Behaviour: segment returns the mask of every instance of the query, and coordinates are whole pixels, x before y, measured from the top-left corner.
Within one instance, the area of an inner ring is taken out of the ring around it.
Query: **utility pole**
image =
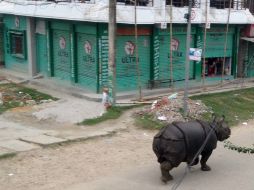
[[[108,33],[108,41],[109,45],[108,60],[108,81],[109,95],[112,101],[112,105],[114,106],[116,102],[116,62],[115,58],[116,52],[115,44],[116,40],[116,0],[109,0],[109,14]]]
[[[135,20],[135,43],[136,47],[135,51],[136,61],[137,79],[138,94],[139,100],[140,101],[142,101],[142,92],[140,78],[139,60],[138,55],[139,57],[138,50],[138,35],[137,20],[137,0],[135,0],[134,8],[135,16],[134,14]]]
[[[186,117],[188,113],[188,101],[187,103],[188,97],[189,79],[189,61],[190,63],[189,56],[190,45],[191,37],[191,16],[192,4],[192,0],[189,0],[188,12],[189,13],[185,14],[185,18],[186,18],[188,23],[187,24],[187,28],[186,45],[186,52],[185,69],[185,80],[184,97],[183,101],[184,111],[184,116]]]

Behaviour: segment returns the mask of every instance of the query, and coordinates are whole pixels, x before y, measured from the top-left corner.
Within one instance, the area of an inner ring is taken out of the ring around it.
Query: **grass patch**
[[[135,125],[146,129],[160,129],[165,126],[165,124],[157,120],[154,120],[152,115],[148,114],[145,114],[141,116],[137,116],[135,119]]]
[[[244,89],[226,92],[204,95],[195,96],[191,97],[191,99],[196,100],[200,100],[207,106],[211,108],[213,112],[219,115],[224,115],[226,116],[226,120],[230,126],[235,125],[236,125],[241,122],[246,121],[249,119],[253,119],[254,117],[254,88],[247,88],[249,89]],[[205,115],[204,118],[208,118],[208,115]]]
[[[35,89],[23,87],[21,87],[15,92],[19,93],[17,92],[22,92],[26,94],[29,94],[32,98],[34,100],[37,102],[43,100],[48,100],[50,99],[55,101],[59,99],[54,97],[53,97],[50,95],[40,92]]]
[[[0,156],[0,160],[3,159],[11,158],[17,155],[15,154],[17,153],[7,153],[5,154],[4,154]]]
[[[130,106],[116,106],[112,107],[106,112],[101,116],[96,118],[89,119],[85,119],[85,120],[77,124],[80,125],[95,125],[99,123],[103,122],[107,120],[116,119],[120,117],[125,111],[142,106],[143,105],[132,105]]]
[[[0,105],[0,114],[8,110],[13,108],[25,106],[27,104],[26,101],[29,100],[34,100],[37,104],[40,103],[41,100],[48,100],[50,99],[56,101],[54,100],[58,100],[58,99],[47,94],[43,93],[40,92],[34,89],[25,87],[21,85],[17,85],[13,83],[8,83],[10,84],[1,84],[0,87],[0,91],[2,94],[2,99],[3,103],[4,104]]]

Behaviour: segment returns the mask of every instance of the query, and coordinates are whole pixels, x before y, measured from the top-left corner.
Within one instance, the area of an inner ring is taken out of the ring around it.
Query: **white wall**
[[[7,14],[22,15],[26,16],[50,18],[73,20],[77,20],[95,22],[108,22],[108,0],[95,0],[95,3],[59,3],[57,4],[49,2],[37,1],[31,1],[19,0],[17,4],[4,1],[0,1],[0,13]],[[170,22],[170,10],[169,6],[165,6],[165,0],[154,0],[154,7],[146,6],[148,7],[137,6],[137,20],[138,24],[152,24],[164,22]],[[254,16],[247,10],[233,10],[232,8],[230,16],[229,24],[254,24]],[[117,23],[127,23],[134,24],[134,6],[122,5],[117,4]],[[208,1],[208,22],[213,23],[227,23],[228,13],[228,9],[217,9],[209,7],[209,0]],[[205,0],[201,0],[201,7],[193,9],[194,18],[192,19],[192,23],[205,23]],[[187,7],[173,7],[173,23],[186,23],[186,19],[184,19],[184,14],[187,13]]]

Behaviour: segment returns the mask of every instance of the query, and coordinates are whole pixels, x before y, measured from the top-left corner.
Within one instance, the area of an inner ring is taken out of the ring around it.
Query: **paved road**
[[[178,190],[254,190],[254,155],[240,154],[234,151],[230,150],[224,148],[222,143],[219,143],[217,148],[210,159],[208,163],[212,168],[212,171],[208,172],[204,172],[199,169],[199,166],[194,167],[191,172],[186,177]],[[172,175],[174,176],[174,180],[166,185],[161,183],[159,179],[160,175],[159,166],[153,157],[148,165],[142,165],[142,159],[138,167],[133,168],[129,168],[128,171],[121,171],[111,176],[106,176],[95,181],[88,183],[75,184],[75,185],[65,188],[65,190],[82,190],[86,189],[93,190],[162,190],[167,190],[171,189],[174,183],[178,181],[184,172],[185,164],[180,165],[180,166],[172,171]],[[254,135],[253,131],[254,127],[247,128],[235,128],[231,139],[243,144],[253,144]]]

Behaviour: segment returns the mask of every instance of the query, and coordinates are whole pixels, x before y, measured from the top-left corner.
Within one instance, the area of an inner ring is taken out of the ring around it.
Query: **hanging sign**
[[[91,44],[87,39],[84,44],[84,49],[86,54],[91,54],[92,50],[92,45]]]
[[[17,16],[16,15],[14,23],[16,28],[19,28],[20,24],[20,18]]]
[[[189,59],[195,61],[201,61],[202,49],[196,48],[190,48],[189,55]]]
[[[65,38],[61,36],[59,39],[59,46],[61,49],[65,49],[66,47],[66,42]]]
[[[161,24],[160,22],[160,28],[163,29],[167,29],[167,23],[166,22],[162,22]]]

